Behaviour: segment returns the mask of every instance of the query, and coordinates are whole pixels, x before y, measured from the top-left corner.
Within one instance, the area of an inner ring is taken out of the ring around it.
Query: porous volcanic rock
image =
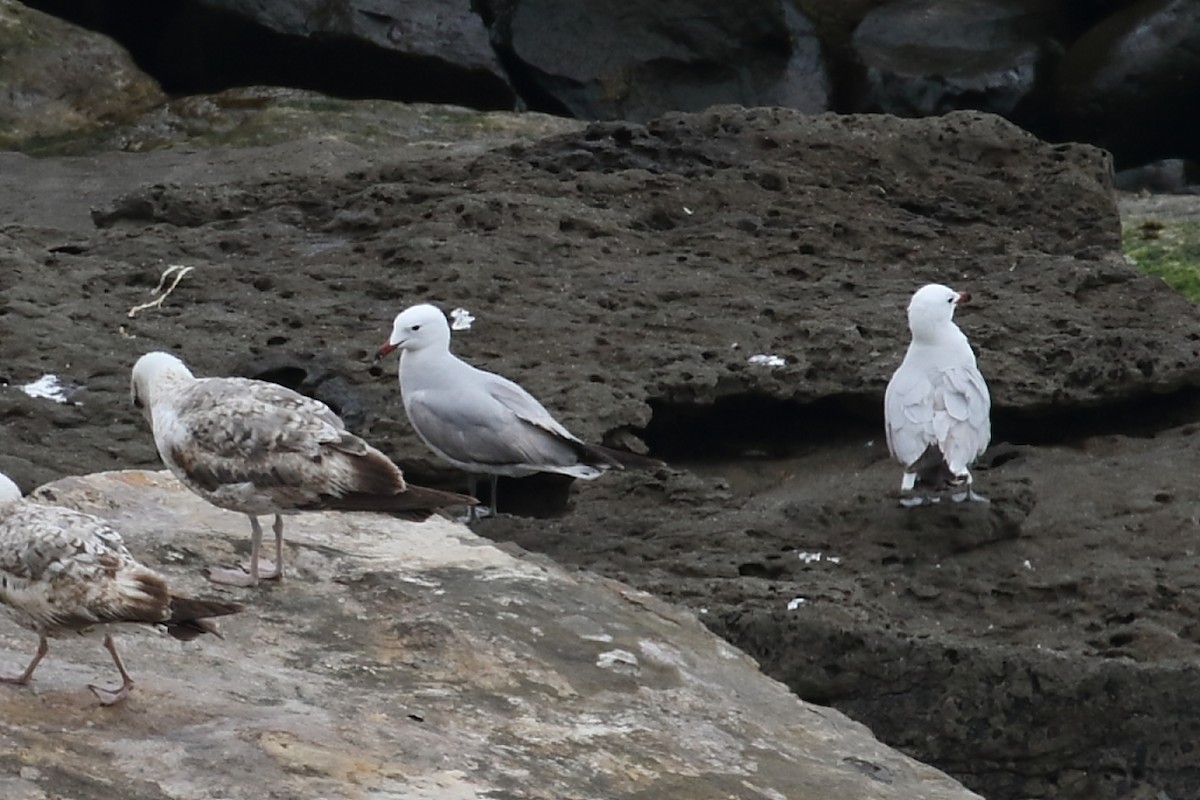
[[[524,136],[513,126],[463,144],[425,132],[412,146],[312,135],[262,148],[199,148],[47,159],[0,155],[1,334],[6,354],[0,416],[7,440],[0,466],[26,486],[58,475],[157,463],[145,424],[128,404],[128,371],[138,353],[161,347],[180,353],[201,375],[257,369],[338,372],[364,414],[358,431],[401,462],[415,479],[461,485],[415,438],[404,421],[393,364],[370,365],[396,311],[420,300],[468,308],[477,322],[454,341],[464,357],[520,381],[581,437],[647,446],[671,466],[566,486],[530,479],[501,484],[501,508],[549,517],[499,515],[478,531],[623,580],[688,606],[799,692],[847,708],[919,757],[947,766],[988,797],[1123,798],[1137,791],[1188,799],[1195,784],[1188,732],[1198,723],[1190,703],[1197,647],[1194,534],[1200,312],[1157,280],[1141,277],[1122,259],[1107,156],[1086,145],[1047,145],[993,116],[963,112],[929,120],[805,115],[792,110],[725,107],[638,123],[598,123]],[[957,319],[976,347],[995,402],[994,444],[975,473],[991,503],[903,512],[894,502],[900,474],[882,446],[881,394],[908,341],[903,310],[914,288],[932,279],[970,290],[977,299]],[[64,404],[26,396],[19,388],[47,372],[81,388]],[[193,267],[157,307],[140,309],[172,264]],[[782,367],[749,361],[752,355],[775,355]]]

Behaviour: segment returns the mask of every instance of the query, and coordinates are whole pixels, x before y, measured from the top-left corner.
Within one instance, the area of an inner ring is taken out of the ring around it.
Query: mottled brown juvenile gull
[[[209,570],[211,581],[243,586],[256,585],[260,579],[282,579],[283,514],[323,510],[382,512],[422,521],[440,507],[474,503],[466,496],[407,484],[399,468],[381,452],[347,431],[341,419],[326,405],[274,383],[242,378],[196,378],[177,357],[158,351],[141,356],[132,372],[132,399],[153,429],[154,440],[162,461],[187,488],[214,505],[248,515],[253,536],[248,570]],[[275,564],[260,559],[262,532],[257,515],[274,514]]]
[[[509,379],[468,365],[450,352],[450,328],[442,311],[429,303],[409,307],[395,318],[390,338],[378,349],[377,359],[400,349],[399,379],[404,407],[414,431],[437,456],[468,473],[469,493],[475,495],[478,474],[489,475],[491,512],[495,515],[498,476],[521,477],[540,472],[553,472],[591,481],[612,468],[662,466],[662,461],[582,442],[557,421],[531,394]]]
[[[38,650],[24,672],[15,678],[0,678],[0,682],[25,686],[48,651],[48,638],[103,629],[104,643],[123,681],[117,689],[89,686],[103,705],[112,705],[127,697],[134,683],[116,650],[110,626],[117,623],[140,623],[161,626],[176,639],[188,641],[204,633],[217,633],[207,618],[239,612],[242,606],[221,601],[194,599],[172,595],[163,577],[136,561],[123,544],[119,533],[97,517],[60,507],[39,504],[22,499],[20,491],[8,477],[0,474],[0,604],[18,624],[39,634]]]
[[[952,318],[958,304],[968,302],[971,297],[942,285],[932,284],[920,288],[913,296],[907,312],[912,339],[904,359],[892,377],[885,392],[886,435],[891,454],[904,466],[901,490],[903,505],[916,505],[937,498],[916,496],[912,493],[919,488],[957,490],[952,499],[984,499],[972,492],[972,477],[968,467],[986,448],[990,438],[990,395],[969,342]]]

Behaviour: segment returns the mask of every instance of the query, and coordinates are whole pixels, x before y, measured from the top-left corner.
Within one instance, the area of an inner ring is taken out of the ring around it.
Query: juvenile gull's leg
[[[207,576],[212,582],[224,585],[247,587],[256,586],[259,582],[259,557],[263,532],[256,516],[248,515],[252,529],[251,550],[251,555],[248,574],[245,568],[223,569],[211,569],[207,571]]]
[[[269,579],[282,580],[284,571],[283,562],[283,523],[282,516],[276,512],[273,526],[273,530],[275,534],[275,562],[273,566],[273,570],[260,573],[260,577],[264,579]]]
[[[122,678],[122,684],[116,691],[92,685],[88,687],[97,697],[103,706],[113,705],[125,699],[133,687],[134,681],[128,673],[116,649],[114,641],[111,635],[106,635],[103,644],[110,654]]]
[[[261,543],[258,551],[259,555],[256,561],[252,555],[252,560],[249,567],[243,565],[243,569],[249,569],[253,576],[257,564],[257,580],[282,580],[283,558],[282,550],[283,544],[283,521],[281,515],[276,513],[272,529],[275,535],[275,562],[261,557]]]
[[[39,635],[39,644],[36,652],[32,660],[20,676],[10,678],[6,677],[0,677],[0,683],[4,683],[23,686],[28,684],[31,678],[33,673],[40,662],[48,652],[48,641],[45,635]]]

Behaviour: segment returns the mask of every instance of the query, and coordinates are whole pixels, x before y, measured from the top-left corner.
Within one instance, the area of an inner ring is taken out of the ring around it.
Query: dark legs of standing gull
[[[256,586],[260,580],[275,580],[282,579],[283,572],[282,563],[283,523],[281,515],[275,514],[274,525],[276,559],[274,563],[260,558],[262,539],[262,528],[256,516],[248,515],[252,531],[250,562],[248,568],[238,569],[212,569],[208,571],[208,578],[213,582],[226,585],[241,586]]]
[[[935,504],[941,500],[941,496],[936,493],[922,495],[913,493],[919,476],[916,472],[910,472],[906,471],[903,475],[900,493],[901,494],[900,505],[907,508]],[[973,489],[973,478],[967,469],[960,475],[955,475],[951,487],[965,486],[965,491],[956,491],[950,494],[950,498],[956,503],[966,501],[989,503],[988,498],[978,494]]]
[[[0,683],[4,683],[18,685],[27,685],[29,682],[33,673],[40,662],[48,652],[48,640],[44,635],[40,635],[38,648],[32,660],[21,675],[13,678],[0,677]]]
[[[115,704],[125,699],[128,695],[134,684],[133,680],[127,671],[116,649],[114,641],[111,635],[105,635],[103,645],[110,654],[122,678],[122,685],[116,690],[107,689],[93,685],[88,687],[97,697],[102,705],[107,706]]]
[[[489,512],[492,517],[497,516],[497,498],[498,474],[488,474],[490,485]],[[477,489],[479,476],[469,472],[468,477],[468,494],[478,499]],[[480,515],[478,506],[469,506],[466,518],[468,524],[476,521]]]

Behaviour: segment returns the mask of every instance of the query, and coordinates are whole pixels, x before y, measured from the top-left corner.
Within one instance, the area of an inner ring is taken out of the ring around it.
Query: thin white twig
[[[128,317],[132,318],[139,312],[147,309],[161,306],[164,301],[176,287],[184,276],[195,268],[191,266],[171,265],[162,272],[158,285],[151,291],[151,295],[158,295],[156,299],[133,307],[128,311]],[[174,278],[167,289],[163,291],[167,278],[174,273]]]

